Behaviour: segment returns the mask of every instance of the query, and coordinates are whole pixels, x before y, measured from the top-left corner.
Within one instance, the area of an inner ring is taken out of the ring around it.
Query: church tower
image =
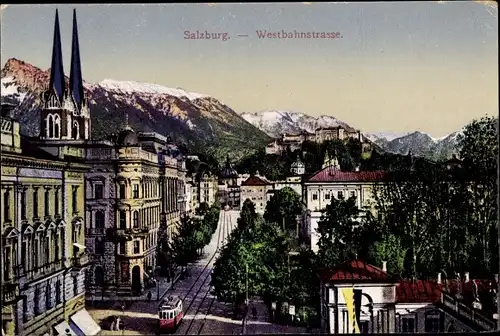
[[[41,121],[42,125],[40,133],[40,139],[47,143],[56,140],[89,140],[91,128],[90,114],[85,97],[81,67],[76,14],[76,9],[73,13],[73,28],[71,58],[69,86],[67,87],[64,72],[58,12],[56,8],[50,80],[48,90],[42,96],[43,108],[41,112]]]

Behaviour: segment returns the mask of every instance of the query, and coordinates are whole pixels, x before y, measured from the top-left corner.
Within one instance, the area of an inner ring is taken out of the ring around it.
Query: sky
[[[498,115],[498,8],[494,2],[448,2],[308,3],[109,5],[10,5],[2,10],[1,25],[1,66],[12,56],[46,70],[50,65],[55,9],[59,9],[65,69],[69,73],[72,20],[72,9],[76,8],[78,21],[83,75],[85,80],[94,83],[109,79],[154,83],[213,96],[239,113],[266,110],[284,110],[305,113],[314,116],[331,115],[365,132],[400,132],[423,131],[437,138],[458,130],[473,119],[488,115]],[[327,32],[336,38],[319,39],[259,38],[257,31],[282,32]],[[230,38],[226,40],[186,39],[186,32],[227,33]]]

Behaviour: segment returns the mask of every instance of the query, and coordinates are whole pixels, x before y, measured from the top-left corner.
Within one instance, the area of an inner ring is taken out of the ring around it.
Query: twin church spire
[[[77,21],[76,14],[76,10],[73,11],[73,20],[72,43],[71,58],[70,73],[69,88],[66,88],[62,52],[58,10],[56,9],[54,32],[52,53],[51,72],[48,94],[55,94],[58,100],[59,104],[63,105],[65,98],[71,98],[76,108],[77,112],[81,112],[82,107],[85,103],[82,73],[81,68]]]
[[[41,115],[42,129],[40,137],[45,140],[86,140],[90,138],[90,129],[91,125],[90,114],[86,104],[81,65],[76,10],[73,11],[73,19],[72,42],[69,85],[66,85],[66,80],[64,71],[58,10],[56,9],[51,62],[50,79],[48,90],[44,93],[42,97],[44,105]]]

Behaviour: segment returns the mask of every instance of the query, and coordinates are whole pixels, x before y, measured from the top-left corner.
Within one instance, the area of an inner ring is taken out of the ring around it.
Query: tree
[[[190,217],[186,217],[181,219],[181,224],[178,231],[173,240],[172,247],[175,262],[184,269],[189,263],[194,261],[197,257],[197,250],[199,247],[198,238],[196,234],[196,230],[197,222]]]
[[[207,202],[202,202],[195,211],[198,216],[204,216],[208,211],[210,207]]]
[[[358,218],[360,211],[356,205],[355,198],[350,198],[346,200],[340,199],[332,198],[331,203],[326,206],[318,223],[318,232],[320,236],[318,243],[318,261],[321,268],[331,268],[343,261],[344,259],[352,257],[356,254],[357,248],[356,243],[359,239],[360,225]]]
[[[292,189],[288,187],[285,187],[274,194],[267,203],[264,215],[264,219],[269,222],[273,222],[279,225],[284,225],[287,230],[295,230],[297,223],[297,216],[302,213],[302,206],[300,196]]]
[[[385,262],[387,262],[387,271],[391,274],[398,275],[402,277],[404,273],[404,263],[406,256],[406,250],[401,241],[400,237],[390,233],[386,233],[382,239],[374,243],[372,253],[371,251],[370,261],[375,265],[381,265]]]

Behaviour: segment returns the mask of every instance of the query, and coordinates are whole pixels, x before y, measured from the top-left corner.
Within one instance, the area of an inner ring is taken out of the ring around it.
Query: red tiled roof
[[[308,182],[377,182],[386,180],[389,176],[388,172],[380,170],[376,171],[345,171],[335,170],[331,167],[328,167],[316,173],[310,178],[309,178]]]
[[[401,280],[396,286],[396,303],[436,303],[440,301],[442,289],[441,290],[442,286],[435,281],[425,280],[418,280],[414,281],[410,280]]]
[[[372,265],[368,264],[361,260],[350,260],[352,261],[347,261],[340,265],[330,270],[325,270],[320,272],[319,275],[322,280],[331,281],[346,281],[344,280],[353,281],[374,281],[381,282],[392,281],[389,275],[381,269]]]
[[[270,184],[257,176],[251,176],[240,185],[243,186],[264,186]]]

